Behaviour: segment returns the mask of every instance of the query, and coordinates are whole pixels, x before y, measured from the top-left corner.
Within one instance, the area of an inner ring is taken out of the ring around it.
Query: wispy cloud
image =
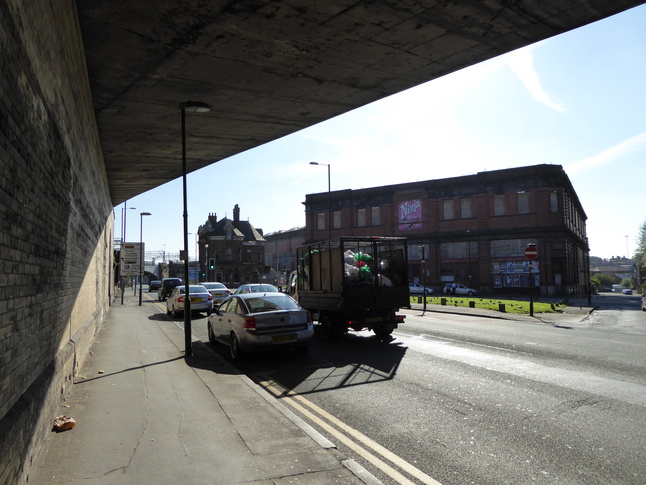
[[[559,112],[565,113],[567,110],[554,101],[544,89],[538,74],[534,66],[534,61],[532,49],[528,47],[512,52],[506,56],[509,66],[533,98],[537,101]]]
[[[587,170],[598,168],[620,160],[630,154],[640,150],[646,150],[646,132],[631,137],[608,149],[607,149],[596,155],[570,163],[565,166],[565,170],[570,174]]]

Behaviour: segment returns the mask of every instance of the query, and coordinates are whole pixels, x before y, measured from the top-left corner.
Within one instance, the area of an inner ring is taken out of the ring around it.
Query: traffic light
[[[209,258],[209,270],[214,270],[215,268],[215,258]]]

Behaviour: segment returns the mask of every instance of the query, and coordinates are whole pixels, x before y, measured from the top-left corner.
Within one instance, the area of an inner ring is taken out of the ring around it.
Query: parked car
[[[175,287],[183,284],[182,279],[178,278],[163,278],[160,286],[158,289],[158,299],[161,301],[167,299]]]
[[[432,288],[423,286],[423,285],[416,283],[412,283],[410,284],[409,285],[409,293],[412,295],[416,294],[419,295],[425,294],[426,295],[430,295],[434,293],[434,291]]]
[[[238,295],[243,294],[255,292],[279,292],[278,288],[272,285],[268,284],[244,284],[237,288],[234,294]]]
[[[205,287],[201,285],[189,285],[190,309],[191,313],[205,312],[209,315],[213,307],[213,297]],[[185,311],[185,285],[175,287],[166,302],[167,314],[171,314],[176,318]]]
[[[623,288],[622,293],[627,295],[631,295],[633,294],[633,290],[631,289],[624,289]]]
[[[213,297],[213,302],[214,306],[218,305],[230,296],[232,292],[223,283],[217,282],[204,282],[199,284],[203,286],[209,291]]]
[[[149,290],[147,291],[151,292],[155,290],[158,290],[161,285],[161,280],[151,280],[149,283]]]
[[[300,352],[307,352],[314,335],[312,315],[287,294],[278,292],[249,292],[234,295],[220,305],[209,317],[207,326],[210,343],[220,342],[229,346],[232,358],[238,360],[248,351],[263,349],[286,349],[293,348]]]
[[[446,294],[455,295],[461,295],[474,296],[480,293],[476,290],[468,287],[462,284],[450,283],[445,285],[443,292]]]

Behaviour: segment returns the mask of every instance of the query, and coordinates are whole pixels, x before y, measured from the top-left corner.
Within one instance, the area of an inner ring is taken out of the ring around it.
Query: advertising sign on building
[[[138,276],[141,272],[141,253],[143,250],[143,243],[124,243],[121,248],[120,272],[122,276]]]
[[[399,230],[402,231],[422,230],[422,201],[418,199],[403,201],[398,204],[398,216]]]

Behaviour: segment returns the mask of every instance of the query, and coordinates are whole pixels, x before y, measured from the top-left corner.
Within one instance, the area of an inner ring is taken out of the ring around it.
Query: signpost
[[[141,243],[125,243],[121,245],[120,268],[120,274],[122,279],[121,304],[123,304],[123,300],[125,288],[125,277],[137,276],[140,274],[141,266]]]
[[[529,243],[523,253],[527,259],[531,261],[538,257],[538,251],[535,244]],[[530,316],[533,316],[533,297],[532,290],[533,284],[532,269],[532,265],[530,261],[529,268],[529,282],[530,304]]]

